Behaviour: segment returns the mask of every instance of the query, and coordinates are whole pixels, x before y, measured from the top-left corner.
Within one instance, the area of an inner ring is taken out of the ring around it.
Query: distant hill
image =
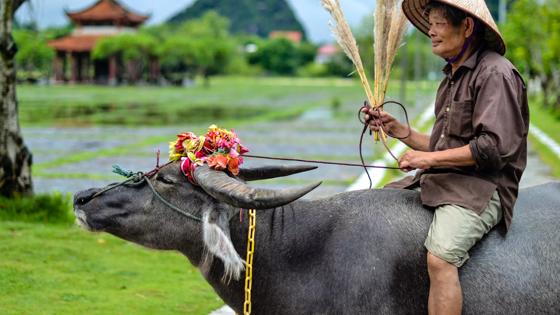
[[[271,31],[280,30],[298,31],[302,32],[304,38],[306,38],[304,29],[295,16],[293,11],[285,0],[197,0],[191,5],[169,19],[168,22],[173,23],[180,23],[184,21],[202,16],[206,11],[213,10],[231,21],[231,33],[245,33],[257,35],[261,37],[267,37]]]

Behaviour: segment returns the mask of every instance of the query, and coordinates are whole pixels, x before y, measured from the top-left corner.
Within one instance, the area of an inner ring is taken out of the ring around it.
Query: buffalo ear
[[[228,282],[232,279],[239,280],[244,269],[244,262],[235,249],[230,238],[228,211],[224,209],[220,209],[218,204],[203,213],[202,220],[203,227],[202,231],[203,235],[203,240],[207,254],[203,264],[209,270],[214,256],[219,258],[223,263],[224,267],[224,271],[222,279],[223,282]]]

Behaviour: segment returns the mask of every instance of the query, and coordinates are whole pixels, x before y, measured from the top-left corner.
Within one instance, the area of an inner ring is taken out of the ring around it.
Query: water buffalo
[[[413,191],[386,189],[348,192],[317,200],[295,200],[315,187],[276,191],[252,188],[246,185],[245,181],[286,175],[309,169],[305,167],[278,167],[244,170],[235,178],[203,166],[196,168],[195,176],[200,186],[193,186],[181,173],[176,162],[164,167],[152,177],[139,177],[123,185],[112,186],[105,190],[91,189],[76,194],[73,207],[80,225],[91,231],[103,231],[150,248],[181,251],[198,268],[220,297],[238,313],[242,313],[244,296],[244,261],[248,224],[247,211],[242,211],[243,223],[239,218],[240,208],[258,208],[252,301],[253,314],[421,314],[427,312],[428,276],[426,269],[426,254],[423,243],[433,212],[421,206],[418,193]],[[511,230],[506,236],[496,228],[471,251],[471,259],[460,269],[464,298],[464,314],[560,314],[560,182],[521,190]]]

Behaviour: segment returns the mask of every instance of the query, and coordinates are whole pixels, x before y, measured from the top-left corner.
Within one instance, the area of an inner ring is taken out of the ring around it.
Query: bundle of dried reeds
[[[374,100],[368,80],[363,67],[357,44],[349,26],[348,25],[342,11],[338,0],[321,0],[322,5],[330,14],[333,20],[330,21],[331,30],[338,43],[347,56],[353,63],[360,78],[363,87],[364,87],[368,101],[372,104]]]
[[[366,76],[355,39],[345,19],[340,5],[339,0],[321,0],[322,4],[332,17],[331,26],[331,30],[337,41],[345,53],[353,63],[359,76],[369,102],[373,108],[379,107],[384,101],[386,91],[389,79],[391,68],[405,30],[406,20],[403,12],[400,8],[400,4],[401,0],[377,0],[376,9],[374,15],[374,84],[373,95]],[[377,133],[375,138],[378,139]]]

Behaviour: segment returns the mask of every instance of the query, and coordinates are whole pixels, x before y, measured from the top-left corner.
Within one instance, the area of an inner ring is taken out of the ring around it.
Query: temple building
[[[122,34],[127,32],[134,33],[150,17],[135,13],[127,9],[116,0],[99,0],[89,7],[79,11],[65,13],[75,26],[71,35],[51,41],[47,44],[56,51],[53,68],[55,82],[88,83],[104,83],[115,84],[120,81],[125,68],[120,60],[118,55],[114,55],[104,60],[94,60],[91,56],[92,51],[99,40],[106,37]],[[160,70],[150,65],[150,77]]]

